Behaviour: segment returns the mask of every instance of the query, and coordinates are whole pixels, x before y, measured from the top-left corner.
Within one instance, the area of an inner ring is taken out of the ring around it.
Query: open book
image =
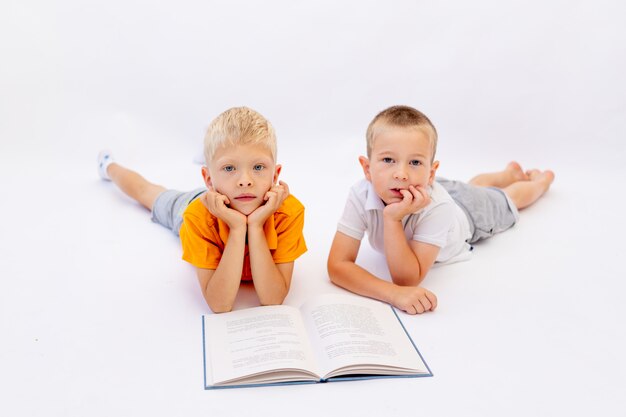
[[[410,377],[433,376],[401,322],[392,306],[371,299],[345,294],[325,294],[311,299],[298,308],[286,305],[257,307],[227,313],[203,315],[203,343],[206,389],[263,385],[320,382],[387,377]]]

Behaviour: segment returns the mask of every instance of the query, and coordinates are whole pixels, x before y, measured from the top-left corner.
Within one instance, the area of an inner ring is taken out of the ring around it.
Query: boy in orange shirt
[[[183,259],[195,266],[204,298],[213,312],[226,312],[232,309],[241,281],[252,281],[262,305],[281,304],[289,291],[295,260],[307,250],[303,235],[304,207],[290,192],[286,183],[277,181],[282,167],[276,163],[276,137],[272,125],[261,115],[252,109],[241,107],[227,110],[212,121],[205,136],[204,153],[206,165],[201,168],[205,187],[188,192],[170,190],[150,182],[137,173],[116,163],[109,151],[102,151],[98,158],[99,173],[103,179],[112,181],[125,193],[151,211],[153,221],[167,227],[180,237],[183,251]]]

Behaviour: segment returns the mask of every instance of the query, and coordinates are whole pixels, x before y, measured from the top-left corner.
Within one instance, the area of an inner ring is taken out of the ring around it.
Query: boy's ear
[[[369,159],[364,156],[360,156],[359,158],[359,162],[362,167],[365,176],[368,181],[371,181],[370,168],[370,163]]]
[[[275,171],[273,179],[273,184],[277,184],[279,175],[282,169],[282,165],[278,164],[275,167]]]
[[[431,166],[431,168],[429,178],[429,185],[432,185],[435,179],[437,169],[439,168],[439,161],[434,161]]]
[[[212,187],[212,183],[210,174],[209,170],[207,166],[203,165],[201,169],[202,176],[205,184],[207,188],[211,188]]]

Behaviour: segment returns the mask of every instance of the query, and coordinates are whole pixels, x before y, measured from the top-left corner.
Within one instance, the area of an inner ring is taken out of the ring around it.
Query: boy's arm
[[[340,232],[337,232],[332,244],[328,260],[328,271],[331,281],[337,285],[355,293],[386,302],[410,314],[417,314],[434,310],[437,305],[437,298],[433,293],[424,288],[412,286],[403,286],[378,278],[355,263],[361,242]]]
[[[388,265],[393,282],[400,285],[408,285],[412,286],[419,285],[423,280],[435,261],[441,247],[413,240],[407,241],[401,221],[385,218],[384,219],[384,243],[385,253]]]
[[[290,193],[287,184],[280,180],[279,185],[273,186],[271,190],[266,193],[266,203],[258,208],[248,216],[248,245],[253,281],[261,305],[271,305],[282,304],[289,291],[294,263],[290,262],[275,264],[270,252],[263,227],[267,218],[275,213]]]
[[[257,293],[261,305],[275,305],[282,304],[289,291],[294,264],[294,262],[275,264],[268,247],[266,238],[262,227],[258,228],[249,227],[248,232],[248,242],[250,261],[250,265],[255,289]]]
[[[197,268],[197,274],[204,298],[213,312],[217,313],[231,311],[240,286],[243,267],[247,229],[246,216],[226,206],[229,202],[227,197],[210,189],[201,198],[204,205],[211,213],[225,222],[229,227],[229,236],[217,268],[213,270],[201,268]]]
[[[204,297],[211,310],[216,313],[231,311],[240,286],[243,264],[245,248],[245,227],[243,232],[231,229],[228,240],[218,266],[215,270],[201,268],[197,268],[197,275],[202,291]]]
[[[383,210],[383,228],[385,253],[388,265],[393,282],[400,285],[409,286],[419,285],[423,280],[435,261],[440,250],[438,246],[416,241],[407,241],[402,223],[402,219],[407,215],[422,209],[430,203],[430,197],[424,188],[410,186],[408,190],[403,190],[403,201],[390,204]]]

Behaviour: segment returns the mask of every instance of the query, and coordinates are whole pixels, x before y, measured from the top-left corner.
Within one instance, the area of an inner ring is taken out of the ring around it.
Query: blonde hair
[[[425,133],[430,137],[432,144],[432,155],[433,161],[436,153],[438,135],[434,126],[428,117],[416,109],[408,106],[399,105],[388,108],[378,113],[370,123],[367,129],[366,135],[367,145],[367,156],[371,158],[371,153],[374,143],[376,134],[379,132],[381,126],[386,126],[425,129]]]
[[[204,140],[204,155],[207,166],[211,163],[217,149],[223,147],[241,145],[261,145],[267,148],[275,163],[277,154],[276,135],[273,127],[269,121],[256,111],[246,107],[235,107],[225,111],[215,118],[208,127]]]

